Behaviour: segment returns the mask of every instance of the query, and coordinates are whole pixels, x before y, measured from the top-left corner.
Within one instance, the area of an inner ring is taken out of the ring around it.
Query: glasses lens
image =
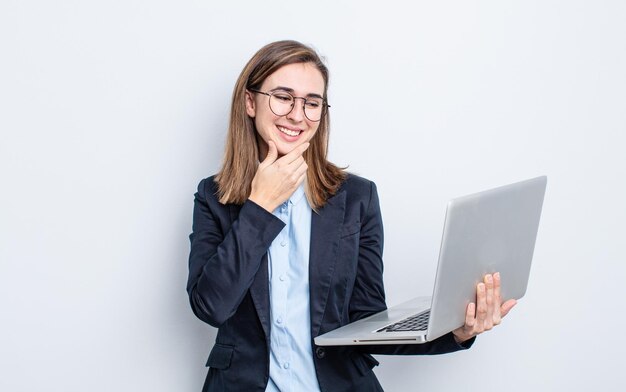
[[[280,116],[287,115],[291,111],[294,104],[294,97],[288,93],[284,92],[274,92],[270,97],[269,104],[270,102],[270,108],[274,114]]]
[[[322,116],[324,107],[324,103],[322,99],[316,98],[308,98],[304,104],[304,109],[306,117],[311,121],[319,121]]]

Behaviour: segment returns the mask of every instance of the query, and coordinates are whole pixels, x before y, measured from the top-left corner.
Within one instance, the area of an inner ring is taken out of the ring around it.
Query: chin
[[[282,147],[278,147],[277,151],[279,156],[283,156],[287,154],[292,151],[293,151],[294,147],[288,147],[284,148]]]
[[[288,144],[286,145],[281,143],[279,146],[277,143],[277,150],[279,155],[285,155],[289,153],[302,143],[294,144]]]

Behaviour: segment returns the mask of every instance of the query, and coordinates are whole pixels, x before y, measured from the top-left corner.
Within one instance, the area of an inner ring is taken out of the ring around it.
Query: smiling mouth
[[[277,126],[277,129],[281,132],[289,136],[290,136],[294,137],[299,135],[299,134],[303,132],[300,130],[293,130],[279,126]]]

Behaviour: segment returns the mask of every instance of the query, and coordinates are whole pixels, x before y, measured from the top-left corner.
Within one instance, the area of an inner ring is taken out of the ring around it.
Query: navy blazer
[[[203,391],[265,391],[269,376],[270,322],[269,285],[267,252],[273,240],[284,227],[284,223],[272,214],[248,199],[243,205],[221,204],[216,196],[217,187],[212,176],[200,182],[195,198],[187,290],[192,308],[197,317],[218,329],[216,341],[207,361],[209,368]],[[312,338],[356,320],[386,309],[383,281],[383,227],[376,187],[374,182],[349,174],[338,191],[319,212],[313,212],[309,266],[311,327]],[[358,346],[316,347],[313,341],[315,371],[322,391],[382,391],[381,387],[371,369],[379,363],[369,354],[440,354],[470,347],[474,340],[462,345],[457,344],[451,333],[427,344]]]

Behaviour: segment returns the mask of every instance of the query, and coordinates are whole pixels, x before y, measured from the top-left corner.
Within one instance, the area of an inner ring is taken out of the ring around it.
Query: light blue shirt
[[[319,385],[316,377],[311,342],[309,283],[309,261],[312,211],[305,196],[304,187],[302,184],[288,200],[276,209],[273,214],[283,221],[286,225],[272,243],[268,252],[271,330],[270,337],[270,377],[266,390],[271,392],[306,391],[319,391]]]

